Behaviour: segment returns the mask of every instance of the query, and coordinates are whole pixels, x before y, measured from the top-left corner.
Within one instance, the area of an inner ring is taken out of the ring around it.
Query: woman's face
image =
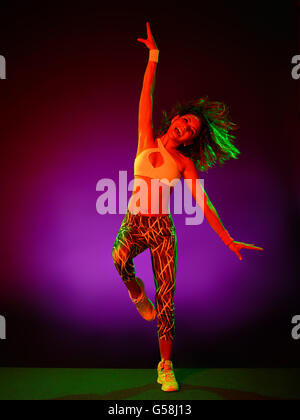
[[[187,145],[192,144],[194,139],[199,135],[201,128],[201,120],[196,116],[192,114],[185,114],[187,115],[180,116],[178,115],[174,117],[169,128],[168,133],[178,144],[182,144]]]

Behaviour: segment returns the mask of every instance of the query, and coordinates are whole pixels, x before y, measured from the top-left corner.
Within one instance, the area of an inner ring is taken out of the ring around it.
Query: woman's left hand
[[[255,246],[256,245],[250,244],[246,244],[241,242],[233,241],[228,247],[237,255],[240,260],[242,260],[242,256],[240,252],[241,249],[249,249],[254,250],[263,251],[263,248]]]
[[[147,27],[147,39],[138,38],[138,41],[145,44],[149,50],[151,50],[158,49],[157,45],[152,34],[149,22],[148,21],[146,25]]]

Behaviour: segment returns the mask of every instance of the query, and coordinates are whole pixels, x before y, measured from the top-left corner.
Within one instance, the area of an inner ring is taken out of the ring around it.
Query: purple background
[[[159,127],[161,111],[172,107],[177,100],[195,99],[204,95],[230,104],[232,119],[240,125],[236,145],[242,151],[239,160],[231,160],[222,168],[215,168],[203,175],[206,191],[225,226],[235,239],[264,247],[264,252],[244,251],[242,262],[224,246],[206,221],[200,226],[185,226],[185,215],[173,215],[178,237],[178,260],[176,302],[176,345],[174,355],[177,366],[298,366],[299,343],[291,339],[291,318],[300,312],[297,230],[299,202],[299,109],[298,82],[291,78],[291,58],[299,53],[296,3],[253,2],[247,6],[231,1],[191,2],[178,6],[174,3],[135,8],[113,3],[111,7],[86,1],[83,6],[68,5],[1,5],[1,54],[7,58],[7,81],[0,81],[1,103],[1,281],[0,314],[6,316],[8,340],[0,343],[1,365],[42,366],[152,367],[158,356],[156,323],[147,324],[139,317],[113,264],[111,253],[113,244],[124,215],[99,216],[96,211],[96,183],[102,178],[111,178],[118,182],[119,171],[127,169],[129,180],[133,178],[133,163],[137,148],[137,117],[139,96],[148,53],[135,39],[145,36],[145,21],[149,20],[161,52],[156,84],[154,116],[155,127]],[[136,272],[144,281],[150,297],[154,298],[154,285],[149,249],[135,259]]]

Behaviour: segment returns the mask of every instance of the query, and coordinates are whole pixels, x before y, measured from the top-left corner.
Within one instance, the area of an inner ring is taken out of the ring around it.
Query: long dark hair
[[[162,114],[162,120],[160,129],[155,133],[158,137],[164,135],[168,130],[171,124],[173,118],[177,115],[182,116],[186,114],[193,114],[200,118],[202,122],[202,127],[200,133],[194,140],[193,144],[186,146],[180,145],[177,150],[192,160],[197,168],[201,171],[206,171],[216,164],[220,165],[231,158],[237,159],[240,152],[233,143],[236,137],[229,132],[238,128],[236,124],[229,120],[229,109],[224,103],[215,101],[210,101],[207,96],[200,99],[183,103],[178,102],[169,114],[164,110]]]

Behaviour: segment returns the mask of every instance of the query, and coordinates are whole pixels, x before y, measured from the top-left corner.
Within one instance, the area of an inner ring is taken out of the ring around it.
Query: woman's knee
[[[114,264],[116,267],[120,266],[121,262],[120,248],[119,250],[118,248],[114,246],[112,250],[112,256]]]
[[[128,264],[130,260],[130,253],[125,249],[121,247],[116,247],[114,246],[112,251],[112,255],[113,261],[115,266],[119,272],[122,272]]]

